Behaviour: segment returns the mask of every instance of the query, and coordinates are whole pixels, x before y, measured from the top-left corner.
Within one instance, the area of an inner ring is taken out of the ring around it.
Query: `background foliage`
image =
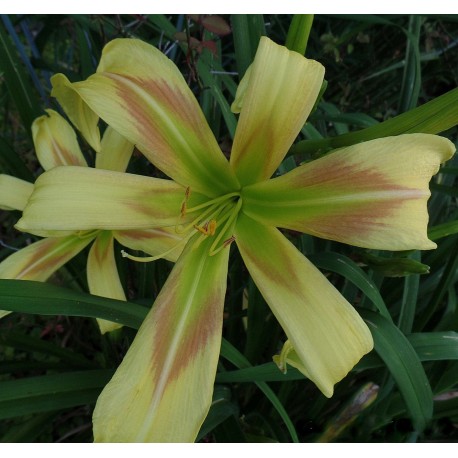
[[[310,18],[283,15],[177,16],[154,15],[94,16],[37,15],[33,16],[3,16],[0,26],[0,172],[33,181],[41,172],[34,154],[30,129],[32,121],[48,107],[59,109],[50,97],[49,76],[63,71],[74,82],[94,73],[104,44],[115,37],[138,37],[161,48],[180,68],[193,89],[224,152],[229,152],[237,120],[229,110],[238,82],[254,56],[260,36],[266,34],[275,41],[303,53],[308,38],[306,56],[320,61],[326,68],[327,90],[280,170],[280,174],[333,148],[377,137],[408,132],[441,133],[456,142],[458,117],[458,16],[316,16],[310,31]],[[374,336],[375,347],[337,387],[334,397],[327,400],[310,382],[292,368],[283,376],[270,361],[285,339],[281,329],[242,265],[239,254],[232,248],[222,347],[213,404],[198,439],[205,442],[334,441],[385,442],[452,441],[458,437],[458,307],[457,300],[458,260],[457,159],[449,162],[431,184],[430,237],[438,243],[437,251],[393,253],[364,250],[289,232],[289,237],[319,267],[366,319]],[[0,440],[4,442],[92,442],[91,415],[97,396],[116,368],[172,267],[166,260],[142,265],[118,257],[118,264],[130,304],[91,296],[87,292],[84,252],[59,271],[48,284],[0,279],[0,309],[20,311],[0,320]],[[0,212],[0,261],[35,238],[13,230],[20,213]],[[123,329],[101,337],[95,322],[95,317],[115,318],[126,325]],[[150,175],[159,173],[139,154],[135,154],[128,172]],[[81,144],[90,162],[94,160],[87,145]]]

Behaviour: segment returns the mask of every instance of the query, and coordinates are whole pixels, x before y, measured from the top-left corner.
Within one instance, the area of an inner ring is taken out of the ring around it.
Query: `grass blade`
[[[134,303],[120,301],[78,292],[44,283],[22,280],[2,280],[0,282],[0,309],[33,314],[79,316],[104,318],[113,321],[138,329],[149,309]]]
[[[0,419],[11,418],[41,412],[46,412],[95,402],[101,390],[113,375],[113,370],[99,370],[53,374],[0,382]]]
[[[41,114],[40,108],[41,104],[32,85],[30,83],[28,75],[24,70],[23,65],[14,47],[11,43],[8,35],[3,25],[0,25],[0,70],[7,86],[9,95],[14,102],[24,125],[29,135],[31,135],[29,129],[34,119]]]
[[[265,34],[264,20],[262,15],[252,14],[248,15],[240,14],[233,14],[231,18],[237,67],[239,75],[239,80],[241,80],[247,69],[253,60],[259,43],[260,37]]]
[[[289,154],[312,154],[319,151],[325,152],[331,149],[349,146],[363,141],[367,141],[388,136],[398,135],[406,133],[424,133],[437,134],[453,127],[458,124],[458,88],[456,88],[414,109],[373,126],[357,131],[333,137],[316,140],[304,140],[297,143],[291,148]]]
[[[313,22],[314,15],[308,14],[297,14],[294,15],[289,28],[285,45],[289,49],[295,51],[303,55],[305,55],[308,40]]]
[[[299,442],[297,434],[293,424],[286,411],[278,398],[269,386],[264,382],[254,382],[258,387],[267,397],[283,420],[292,438],[293,442]],[[249,362],[235,347],[230,344],[227,340],[223,339],[221,349],[221,355],[239,368],[247,368],[251,366]]]
[[[409,341],[397,327],[380,315],[374,312],[366,310],[360,310],[362,315],[368,324],[374,339],[375,349],[388,368],[395,381],[402,395],[415,428],[419,432],[423,431],[432,417],[433,409],[433,401],[431,387],[416,352]]]

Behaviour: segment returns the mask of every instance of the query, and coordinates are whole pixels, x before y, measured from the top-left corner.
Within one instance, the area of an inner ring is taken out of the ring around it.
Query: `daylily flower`
[[[48,234],[49,237],[34,243],[16,252],[0,263],[0,278],[45,281],[58,269],[66,263],[93,241],[88,257],[87,274],[89,290],[93,294],[121,300],[126,300],[117,271],[113,249],[114,239],[129,248],[143,250],[153,255],[176,246],[180,239],[175,233],[169,230],[153,229],[144,231],[85,231],[77,230],[66,233]],[[32,126],[33,141],[38,159],[44,170],[49,170],[59,166],[68,165],[87,167],[86,161],[80,149],[74,130],[66,120],[56,112],[48,109],[47,114],[36,119]],[[96,146],[99,151],[96,157],[96,167],[109,170],[125,171],[133,150],[133,145],[108,126],[101,141],[96,130]],[[7,210],[23,210],[33,190],[33,184],[7,175],[0,175],[0,208]],[[105,320],[98,320],[102,333],[116,329],[119,324]],[[168,258],[175,261],[179,254],[179,250],[172,250]],[[7,315],[8,311],[0,311],[0,317]],[[49,204],[52,211],[52,200]]]
[[[71,84],[62,74],[53,77],[54,94],[60,101],[79,100],[78,120],[101,118],[132,143],[172,180],[133,177],[125,174],[72,167],[54,169],[41,176],[17,227],[33,233],[80,228],[114,230],[175,226],[189,240],[119,368],[98,399],[93,418],[95,440],[119,442],[146,441],[194,441],[210,405],[220,347],[230,243],[235,241],[250,274],[286,333],[291,361],[330,398],[334,387],[373,346],[371,334],[357,312],[330,283],[276,227],[290,229],[362,247],[388,250],[431,249],[436,246],[426,236],[428,182],[441,163],[451,157],[455,147],[446,139],[432,135],[416,134],[380,139],[342,149],[270,180],[302,127],[317,98],[324,76],[324,67],[263,37],[250,70],[241,82],[233,107],[241,109],[230,160],[226,161],[190,89],[174,64],[155,48],[135,39],[117,39],[106,45],[97,72],[85,81]],[[80,122],[81,129],[91,132],[91,125]]]

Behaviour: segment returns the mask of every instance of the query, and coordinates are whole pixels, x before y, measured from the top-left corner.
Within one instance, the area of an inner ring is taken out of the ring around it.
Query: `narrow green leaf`
[[[198,441],[221,423],[231,416],[238,416],[238,406],[231,401],[231,392],[229,388],[221,385],[216,385],[214,390],[212,402],[209,412],[198,434],[196,441]]]
[[[452,397],[447,400],[435,401],[434,416],[435,419],[446,418],[452,418],[458,416],[458,397]]]
[[[392,321],[391,316],[381,295],[378,288],[362,269],[353,261],[349,258],[338,253],[332,252],[324,252],[322,253],[310,255],[309,258],[312,262],[320,268],[340,274],[360,289],[371,301],[383,316],[390,321]]]
[[[177,31],[176,27],[169,21],[165,15],[159,14],[152,14],[148,16],[148,20],[157,27],[157,29],[160,33],[164,33],[168,39],[174,39],[174,35]]]
[[[431,186],[431,189],[441,193],[443,193],[453,197],[458,197],[458,189],[455,187],[442,184],[435,183],[431,183],[430,188]]]
[[[92,56],[90,38],[87,28],[84,27],[78,24],[76,28],[76,36],[77,38],[81,69],[80,70],[82,79],[88,78],[91,74],[95,73],[96,67],[96,63]]]
[[[35,415],[31,418],[26,420],[19,424],[11,425],[7,433],[0,438],[0,442],[5,443],[29,443],[36,442],[36,438],[49,427],[53,420],[57,416],[58,412],[47,412],[47,413]]]
[[[16,332],[12,330],[4,330],[0,335],[0,344],[30,352],[37,352],[53,356],[73,365],[84,368],[94,368],[95,364],[87,359],[83,356],[68,349],[59,347],[52,343],[44,340],[26,335],[20,332]]]
[[[410,333],[412,330],[413,323],[416,312],[417,302],[420,280],[420,275],[408,275],[404,280],[404,287],[400,313],[398,320],[398,326],[401,331],[406,334]],[[421,251],[416,251],[409,257],[415,261],[420,262],[421,258]]]
[[[452,391],[456,391],[457,382],[458,378],[458,361],[452,361],[447,363],[446,367],[442,369],[439,380],[435,383],[434,388],[435,393],[443,394]]]
[[[390,371],[402,395],[415,428],[419,432],[423,431],[432,417],[433,407],[432,391],[421,363],[413,347],[401,331],[392,323],[379,314],[368,310],[360,310],[361,314],[369,326],[374,339],[375,349]]]
[[[216,377],[217,383],[242,383],[265,382],[287,381],[294,380],[301,380],[306,377],[296,369],[289,366],[286,374],[279,370],[277,365],[271,361],[271,363],[267,363],[256,366],[244,368],[238,370],[219,372]]]
[[[252,62],[254,58],[261,36],[265,35],[265,31],[263,15],[255,14],[232,14],[231,19],[235,52],[236,62],[239,75],[239,80],[241,80],[247,69]]]
[[[0,382],[0,419],[11,418],[41,412],[46,412],[95,402],[100,392],[113,375],[113,370],[92,370],[86,371],[54,374]]]
[[[430,267],[414,259],[403,256],[387,257],[377,256],[367,252],[362,252],[361,255],[362,260],[374,271],[388,277],[399,277],[408,276],[414,274],[426,274],[430,272]]]
[[[448,260],[445,266],[444,270],[427,306],[423,311],[420,316],[416,317],[415,326],[415,330],[422,330],[428,323],[440,306],[448,290],[456,281],[456,274],[458,267],[458,243],[456,243],[449,254]]]
[[[9,94],[17,108],[28,134],[31,135],[29,129],[34,119],[41,114],[40,108],[41,104],[32,85],[20,59],[11,43],[2,23],[0,26],[0,70],[7,86]]]
[[[316,140],[304,140],[297,143],[293,146],[288,154],[310,154],[319,152],[323,153],[331,149],[349,146],[359,142],[371,140],[379,138],[407,133],[424,133],[437,134],[446,130],[458,124],[458,87],[448,92],[421,106],[376,125],[357,131],[333,137]]]
[[[289,28],[285,45],[289,49],[295,51],[303,55],[305,55],[308,40],[313,22],[314,15],[310,14],[297,14],[293,16],[293,17]]]
[[[267,397],[283,420],[294,442],[299,442],[298,437],[293,424],[286,411],[278,398],[269,386],[264,382],[255,382],[258,387]],[[247,368],[251,366],[248,360],[231,344],[223,338],[221,348],[221,355],[237,367],[242,368]]]
[[[48,315],[82,316],[102,318],[116,322],[138,329],[147,313],[148,309],[138,304],[110,299],[70,290],[45,283],[22,280],[6,280],[0,279],[0,310],[7,310],[25,313]]]
[[[417,15],[410,15],[407,38],[405,63],[399,99],[399,107],[398,111],[402,113],[416,107],[421,87],[421,69],[419,43],[422,22],[423,20],[421,16]]]
[[[0,136],[0,172],[14,176],[25,180],[30,182],[34,182],[34,176],[26,166],[19,156],[9,144],[9,143]]]
[[[414,333],[407,336],[407,339],[414,349],[420,361],[458,360],[458,333],[450,331],[451,332],[423,333]],[[288,381],[305,379],[304,375],[294,368],[288,367],[287,373],[283,374],[274,363],[267,363],[255,366],[232,371],[218,372],[216,379],[218,383],[242,383],[265,382]],[[356,371],[379,368],[384,366],[383,362],[377,354],[372,353],[365,356],[354,369]]]
[[[458,360],[458,333],[453,331],[446,332],[416,333],[409,334],[408,339],[415,349],[420,359],[423,360],[437,361],[444,360]]]
[[[211,59],[210,52],[207,52],[197,63],[197,67],[198,73],[205,87],[209,89],[220,108],[231,138],[234,138],[237,122],[235,116],[232,112],[229,104],[226,98],[223,94],[218,80],[220,76],[211,72]]]

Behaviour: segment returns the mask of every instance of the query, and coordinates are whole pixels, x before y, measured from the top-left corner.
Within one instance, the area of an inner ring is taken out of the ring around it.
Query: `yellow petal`
[[[431,178],[439,169],[440,164],[453,156],[456,147],[448,140],[438,136],[426,134],[408,134],[395,137],[388,137],[358,144],[339,150],[324,157],[299,167],[281,177],[251,186],[243,189],[244,212],[251,217],[266,224],[300,231],[320,237],[367,248],[390,250],[431,249],[437,246],[427,238],[428,213],[426,204],[430,194],[428,185]]]
[[[96,156],[96,168],[115,171],[123,172],[126,170],[134,148],[134,145],[109,126],[108,126],[104,133],[101,144],[101,150]]]
[[[120,281],[115,259],[113,247],[113,235],[108,231],[102,231],[97,236],[89,252],[87,264],[87,278],[90,293],[99,296],[126,301],[126,297]],[[120,323],[117,323],[102,319],[97,319],[102,334],[121,327]]]
[[[332,396],[334,384],[346,376],[363,355],[369,352],[373,347],[372,337],[367,326],[355,310],[334,287],[277,229],[260,224],[243,215],[238,218],[236,229],[236,240],[243,259],[253,279],[281,325],[293,346],[305,369],[305,375],[310,378],[327,397]]]
[[[36,119],[32,125],[32,131],[33,139],[37,156],[40,163],[45,170],[51,169],[57,166],[65,165],[88,166],[81,151],[74,130],[70,125],[63,117],[53,110],[47,109],[47,114]]]
[[[193,442],[210,407],[221,341],[222,322],[229,250],[224,250],[212,257],[207,254],[212,242],[211,237],[197,247],[190,241],[171,273],[159,296],[141,327],[133,343],[114,376],[99,397],[93,416],[95,442]]]
[[[250,65],[247,69],[244,75],[237,88],[235,99],[231,105],[231,111],[237,114],[241,112],[246,92],[249,85],[249,82],[253,65]]]
[[[96,151],[100,151],[100,134],[98,126],[99,117],[93,112],[79,95],[65,75],[61,74],[57,74],[50,78],[53,87],[51,95],[57,99],[71,121],[81,133],[92,148]]]
[[[5,210],[22,210],[24,209],[33,190],[33,184],[21,179],[8,175],[0,174],[0,209]]]
[[[176,232],[175,228],[157,228],[153,229],[120,231],[113,231],[114,236],[118,242],[131,250],[140,250],[152,256],[157,256],[161,254],[166,253],[162,258],[175,262],[182,252],[186,241],[182,236]]]
[[[74,235],[68,237],[58,238],[47,238],[34,243],[12,254],[0,263],[0,278],[5,279],[15,279],[39,281],[45,281],[58,269],[71,259],[90,243],[91,238],[81,238]]]
[[[272,175],[282,160],[303,126],[315,103],[321,87],[324,76],[324,67],[316,61],[310,60],[282,46],[278,46],[266,37],[262,37],[250,71],[245,74],[233,108],[242,108],[237,128],[230,160],[232,165],[241,184],[246,185],[267,179]]]
[[[96,73],[83,82],[75,83],[71,86],[100,117],[139,149],[154,164],[166,174],[185,187],[189,186],[194,190],[210,196],[216,196],[232,190],[238,186],[237,181],[218,145],[195,98],[178,69],[167,57],[154,47],[139,40],[129,39],[117,39],[112,41],[104,48],[102,58]]]
[[[37,179],[33,193],[16,227],[20,230],[38,235],[54,234],[58,231],[79,231],[99,229],[113,230],[144,229],[165,226],[174,226],[179,222],[181,205],[185,195],[185,189],[171,181],[118,172],[95,169],[87,167],[59,167],[44,173]],[[189,201],[200,203],[198,194],[194,192]]]

